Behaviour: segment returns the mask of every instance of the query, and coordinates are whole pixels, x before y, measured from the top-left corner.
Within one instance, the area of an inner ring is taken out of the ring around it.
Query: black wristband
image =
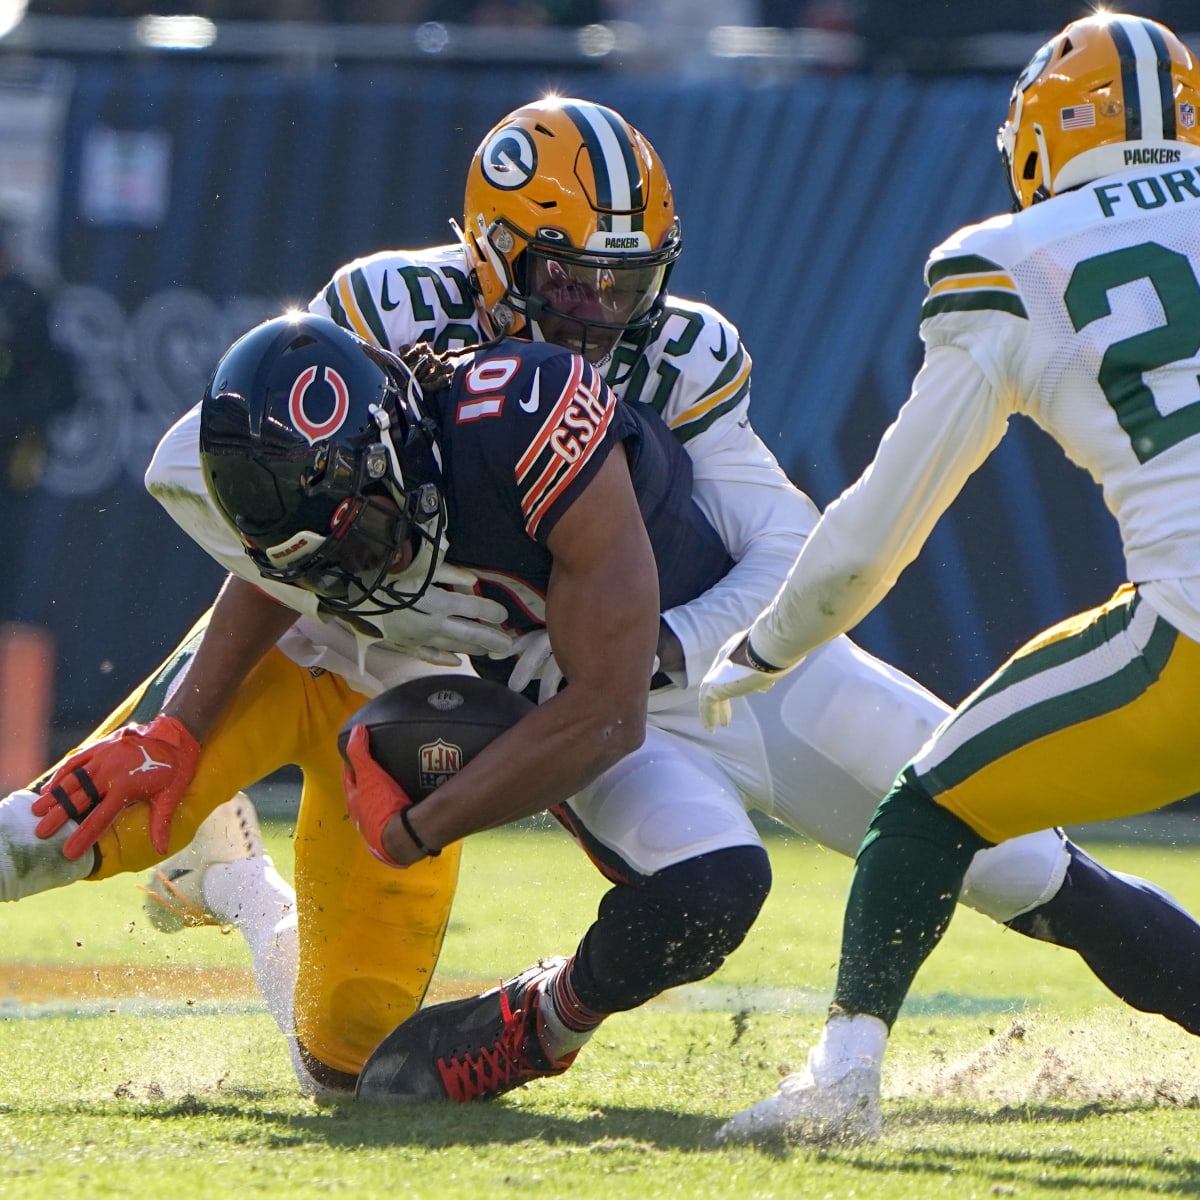
[[[412,804],[401,809],[399,814],[404,829],[415,846],[427,857],[436,857],[440,855],[441,849],[434,849],[427,845],[416,832],[411,823],[409,814]]]
[[[768,663],[753,652],[748,634],[743,647],[744,656],[751,667],[760,673],[773,674],[780,673],[784,668]]]

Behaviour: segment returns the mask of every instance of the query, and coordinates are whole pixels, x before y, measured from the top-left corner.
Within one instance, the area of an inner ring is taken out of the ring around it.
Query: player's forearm
[[[749,641],[757,660],[779,667],[790,667],[831,639],[853,628],[886,596],[900,573],[917,553],[923,540],[894,510],[903,507],[903,498],[879,473],[865,475],[828,508],[804,546],[789,575],[773,601],[749,628]]]
[[[213,729],[244,679],[297,618],[298,614],[275,601],[246,581],[231,576],[225,582],[214,605],[212,616],[180,684],[162,711],[183,723],[197,740],[203,742]]]
[[[570,603],[575,612],[586,614],[579,624],[590,623],[584,658],[572,654],[572,632],[566,630],[564,661],[568,685],[495,740],[408,815],[426,845],[440,847],[475,832],[509,823],[554,807],[584,788],[644,741],[653,640],[653,605],[650,597],[644,619],[623,621],[617,613],[606,613],[604,604]]]
[[[480,752],[461,771],[412,808],[407,817],[424,845],[438,849],[469,835],[538,814],[570,798],[643,742],[645,731],[645,694],[615,710],[607,705],[603,711],[580,702],[578,688],[573,703],[569,686]],[[411,861],[412,843],[398,816],[391,821],[383,833],[383,846],[396,861]]]
[[[589,521],[572,523],[581,513],[568,513],[553,536],[556,558],[547,595],[547,626],[568,685],[498,738],[408,815],[427,845],[439,847],[468,834],[532,815],[569,799],[644,740],[649,685],[658,627],[658,590],[653,558],[635,507],[618,508],[618,495],[602,498],[597,510],[620,518],[598,532],[608,549],[575,556],[596,526]]]
[[[851,629],[890,591],[891,581],[868,579],[860,572],[839,567],[829,572],[811,569],[802,554],[797,577],[801,584],[787,586],[749,628],[748,639],[754,655],[744,661],[761,670],[767,667],[789,668],[827,642]]]

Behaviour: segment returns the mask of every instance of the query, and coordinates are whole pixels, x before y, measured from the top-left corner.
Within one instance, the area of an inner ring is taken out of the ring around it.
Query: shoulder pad
[[[670,298],[654,336],[625,384],[616,388],[623,398],[652,406],[684,442],[748,404],[752,362],[735,325],[710,306],[699,302]]]
[[[1028,313],[1010,269],[1014,259],[1013,215],[1005,215],[960,230],[933,251],[926,266],[925,279],[928,290],[921,309],[921,322],[945,313],[996,310],[1027,319]]]

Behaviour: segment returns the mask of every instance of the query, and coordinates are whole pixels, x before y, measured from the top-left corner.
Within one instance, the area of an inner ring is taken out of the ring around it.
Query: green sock
[[[845,914],[842,947],[833,1005],[835,1011],[875,1015],[891,1027],[922,963],[940,939],[948,925],[961,889],[963,876],[975,852],[989,844],[961,820],[932,801],[920,786],[903,776],[878,808],[859,852]]]

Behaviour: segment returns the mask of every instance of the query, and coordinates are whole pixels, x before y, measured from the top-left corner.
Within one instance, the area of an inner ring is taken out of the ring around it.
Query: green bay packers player
[[[612,111],[586,101],[558,100],[527,106],[504,119],[484,138],[470,166],[458,244],[377,254],[341,268],[309,307],[388,350],[425,340],[438,348],[469,347],[504,332],[573,346],[600,367],[620,398],[655,408],[689,452],[696,501],[721,537],[735,566],[700,597],[663,613],[657,648],[660,666],[649,701],[652,723],[686,733],[706,755],[718,753],[747,802],[849,855],[892,778],[949,710],[923,688],[840,637],[792,676],[788,688],[756,699],[719,738],[704,734],[690,693],[730,634],[745,627],[776,593],[816,518],[815,507],[791,485],[749,425],[750,361],[735,328],[711,307],[670,296],[667,277],[682,242],[663,164],[645,139]],[[316,814],[341,801],[340,762],[331,736],[354,707],[383,688],[465,654],[507,656],[513,647],[471,579],[442,568],[416,606],[389,615],[379,638],[352,613],[333,618],[311,601],[205,730],[170,724],[196,645],[191,641],[96,732],[115,741],[83,763],[73,757],[46,787],[33,820],[27,791],[0,803],[0,896],[11,899],[78,878],[101,878],[157,862],[168,816],[172,856],[149,880],[151,913],[164,926],[205,918],[236,925],[247,936],[268,1003],[292,1044],[299,1077],[309,1090],[347,1088],[373,1043],[420,1003],[436,960],[456,884],[457,846],[402,873],[365,861],[359,925],[347,923],[339,935],[296,918],[311,902],[313,879],[299,875],[294,896],[263,858],[249,802],[234,792],[287,762],[297,762],[305,774],[298,839],[328,836]],[[1196,925],[1159,893],[1109,873],[1050,829],[979,856],[964,898],[999,920],[1078,949],[1109,986],[1133,1003],[1198,1028],[1194,961],[1185,950],[1200,941]],[[147,484],[180,524],[238,574],[249,562],[212,509],[199,476],[194,428],[183,421],[163,439],[148,474]],[[522,636],[512,685],[551,694],[560,675],[545,635]],[[222,594],[212,620],[236,649],[262,591],[235,577]],[[105,806],[86,816],[94,798],[62,785],[82,769]],[[353,850],[327,842],[321,870],[345,870]],[[99,781],[91,777],[144,766],[143,750],[178,781],[172,790],[162,767]],[[126,801],[144,801],[165,811],[150,827],[144,802],[111,816]],[[295,992],[297,954],[304,986]]]
[[[731,1119],[721,1130],[725,1141],[787,1136],[810,1141],[871,1139],[880,1133],[880,1067],[888,1035],[918,968],[944,932],[973,854],[1052,822],[1096,821],[1146,812],[1200,791],[1195,715],[1200,699],[1200,251],[1200,71],[1190,51],[1165,26],[1136,16],[1098,14],[1070,24],[1039,51],[1017,81],[998,143],[1015,199],[1015,212],[962,230],[932,252],[921,329],[927,354],[910,396],[865,474],[825,511],[778,597],[714,665],[702,685],[702,710],[710,725],[727,719],[736,696],[786,681],[790,670],[878,604],[965,481],[998,443],[1015,413],[1034,419],[1099,484],[1121,533],[1129,581],[1108,603],[1052,627],[1023,647],[961,704],[898,776],[862,843],[846,911],[841,958],[830,1016],[805,1072],[785,1079],[775,1095]]]

